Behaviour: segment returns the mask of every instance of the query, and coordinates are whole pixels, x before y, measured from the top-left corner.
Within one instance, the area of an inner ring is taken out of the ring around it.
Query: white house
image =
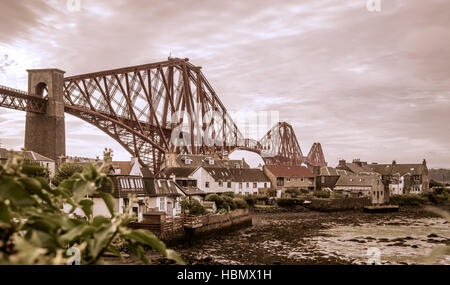
[[[271,185],[270,181],[260,169],[234,168],[203,167],[202,167],[198,167],[191,175],[197,180],[197,186],[203,191],[207,193],[216,193],[233,192],[236,194],[250,194],[254,195],[259,194],[264,190],[269,189]]]

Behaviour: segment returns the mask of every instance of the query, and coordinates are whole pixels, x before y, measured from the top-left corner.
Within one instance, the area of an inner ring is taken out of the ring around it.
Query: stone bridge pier
[[[42,114],[30,112],[27,112],[26,117],[25,144],[25,149],[34,151],[47,157],[56,160],[58,157],[66,154],[65,141],[65,127],[64,104],[63,98],[64,94],[64,71],[56,69],[34,69],[28,70],[28,93],[34,95],[42,97],[47,96],[48,99],[46,113]]]

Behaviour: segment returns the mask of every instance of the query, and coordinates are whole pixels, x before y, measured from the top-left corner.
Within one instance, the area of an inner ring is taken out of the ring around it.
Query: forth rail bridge
[[[188,59],[170,58],[166,61],[68,77],[64,77],[64,71],[57,69],[36,69],[28,70],[28,92],[6,87],[0,85],[0,107],[10,108],[26,112],[25,149],[35,151],[50,158],[55,159],[66,154],[65,139],[65,112],[81,119],[97,127],[114,139],[155,174],[160,170],[166,153],[189,154],[215,154],[222,157],[238,149],[259,153],[266,164],[289,165],[300,165],[304,163],[311,166],[325,166],[326,164],[320,143],[314,143],[308,155],[304,157],[291,124],[284,122],[277,123],[258,141],[246,138],[241,133],[217,95],[201,71],[201,67],[191,64]],[[173,132],[183,126],[183,131],[176,137],[185,143],[180,144],[174,143]],[[203,137],[216,143],[209,143],[204,139],[195,142],[196,135],[200,132],[204,133]],[[190,120],[187,124],[185,117],[177,114],[187,114]],[[209,120],[201,120],[207,116]]]

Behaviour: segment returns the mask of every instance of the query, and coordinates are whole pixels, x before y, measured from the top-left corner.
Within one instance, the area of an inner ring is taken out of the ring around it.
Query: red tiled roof
[[[121,171],[120,175],[129,175],[130,171],[131,171],[132,165],[130,161],[114,161],[113,160],[112,165],[115,168],[119,168]]]
[[[304,166],[291,166],[271,165],[265,165],[264,167],[274,175],[278,177],[298,177],[303,178],[310,177],[314,177],[314,175],[311,170]]]

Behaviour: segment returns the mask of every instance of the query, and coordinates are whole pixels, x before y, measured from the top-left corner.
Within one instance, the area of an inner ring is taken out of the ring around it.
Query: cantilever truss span
[[[234,149],[242,149],[259,153],[267,164],[298,165],[311,157],[304,158],[292,126],[284,122],[276,124],[260,141],[244,138],[217,95],[201,71],[201,67],[195,66],[186,59],[176,58],[161,62],[74,76],[64,78],[64,96],[65,112],[77,117],[97,127],[120,143],[132,155],[138,157],[141,163],[148,166],[154,173],[160,170],[166,152],[182,154],[217,154],[221,156],[231,153]],[[0,106],[31,112],[46,113],[46,99],[35,96],[22,91],[0,87]],[[313,154],[310,162],[316,161]]]

